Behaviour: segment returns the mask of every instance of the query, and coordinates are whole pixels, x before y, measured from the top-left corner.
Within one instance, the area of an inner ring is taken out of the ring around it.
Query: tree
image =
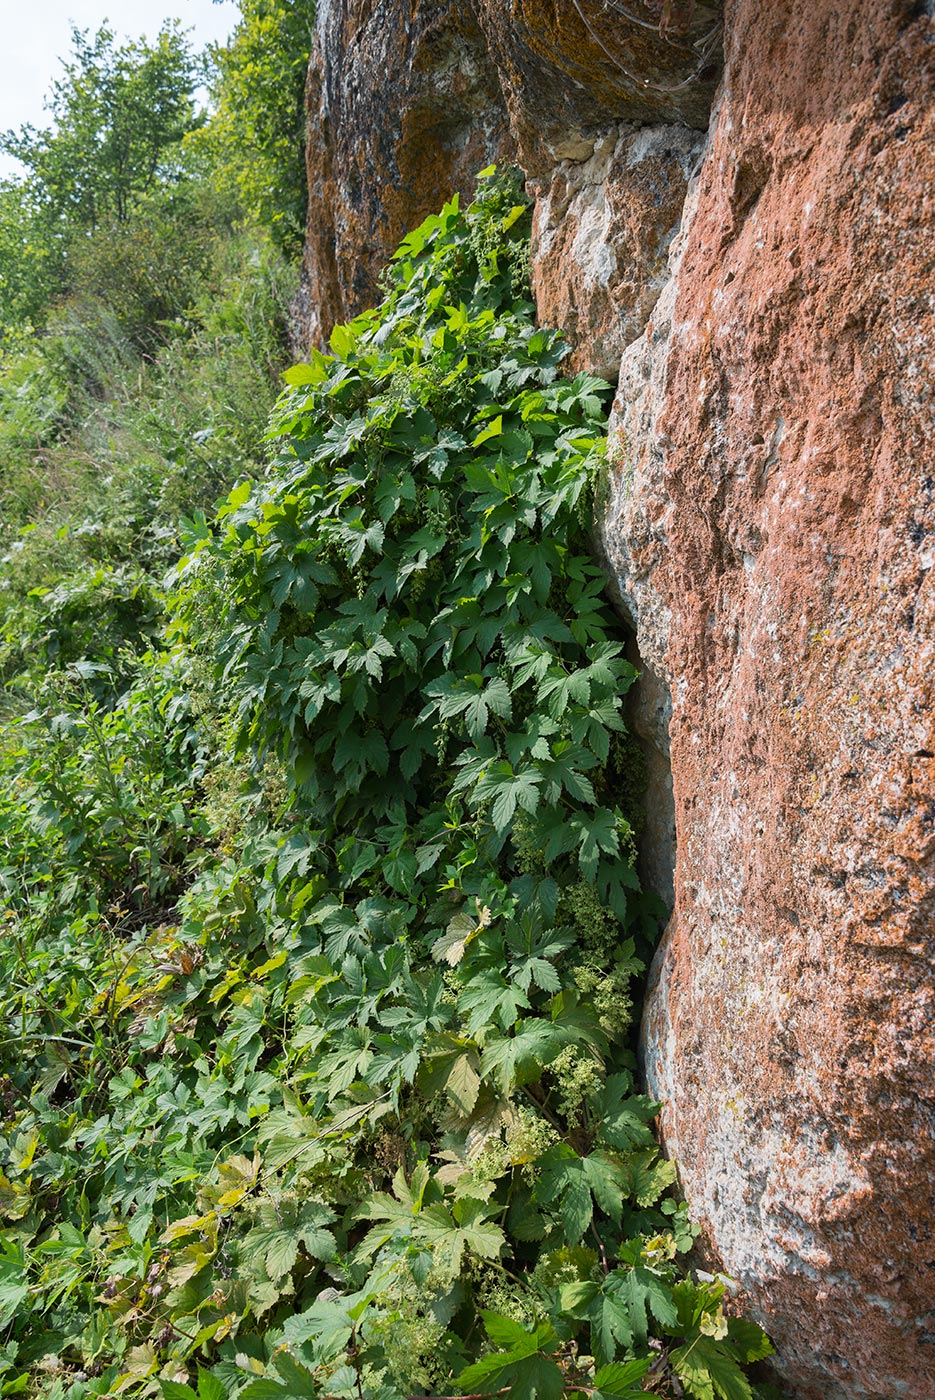
[[[314,0],[239,0],[241,18],[227,46],[214,51],[217,71],[214,87],[215,111],[207,125],[188,144],[204,157],[212,179],[223,190],[235,189],[245,218],[268,229],[282,248],[293,254],[300,246],[304,231],[307,196],[304,162],[305,136],[304,88],[312,39],[315,8]]]
[[[193,96],[202,70],[177,22],[165,24],[152,45],[143,40],[116,47],[114,32],[104,24],[91,39],[86,31],[72,28],[72,60],[65,63],[63,76],[54,83],[47,104],[55,125],[42,131],[30,126],[0,135],[0,148],[26,165],[49,223],[60,222],[73,229],[94,229],[104,223],[126,224],[157,186],[173,179],[173,166],[182,138],[199,124]]]
[[[3,180],[0,184],[0,346],[14,328],[25,328],[41,321],[47,308],[51,289],[60,281],[64,254],[61,236],[44,215],[41,197],[34,180],[19,181]]]

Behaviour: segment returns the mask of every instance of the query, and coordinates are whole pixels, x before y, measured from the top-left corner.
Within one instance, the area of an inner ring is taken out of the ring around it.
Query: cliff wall
[[[633,720],[650,747],[652,783],[644,871],[674,909],[654,970],[644,1029],[647,1080],[664,1105],[662,1128],[712,1263],[732,1275],[776,1343],[779,1375],[801,1400],[930,1400],[935,1391],[935,1175],[933,1066],[935,883],[935,6],[882,0],[732,0],[724,12],[683,0],[474,0],[325,0],[309,80],[311,209],[305,280],[310,337],[375,299],[377,271],[401,234],[494,156],[519,160],[536,203],[532,270],[540,315],[569,334],[575,362],[618,380],[609,495],[598,526],[612,592],[634,631],[643,673]]]

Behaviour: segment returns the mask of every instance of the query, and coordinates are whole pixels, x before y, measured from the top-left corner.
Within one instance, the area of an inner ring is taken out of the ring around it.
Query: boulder
[[[925,6],[797,0],[779,9],[763,0],[739,0],[728,9],[725,77],[705,157],[672,252],[672,273],[640,341],[624,354],[604,547],[638,633],[639,650],[671,696],[669,734],[677,835],[674,916],[654,967],[643,1032],[647,1076],[709,1260],[739,1281],[745,1301],[775,1338],[779,1374],[801,1400],[930,1400],[935,1391],[935,987],[935,188],[935,24]]]

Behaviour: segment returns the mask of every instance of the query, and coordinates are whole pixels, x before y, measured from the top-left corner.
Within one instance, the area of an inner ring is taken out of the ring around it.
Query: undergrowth
[[[94,647],[93,634],[47,655],[52,671],[24,719],[5,728],[0,863],[7,910],[0,956],[3,1054],[0,1201],[0,1389],[55,1400],[163,1394],[168,1400],[505,1394],[551,1400],[565,1394],[751,1399],[746,1367],[771,1350],[755,1324],[731,1315],[725,1281],[684,1268],[694,1232],[650,1127],[658,1106],[637,1091],[632,1006],[653,912],[633,873],[633,815],[616,804],[634,766],[620,706],[633,677],[588,544],[591,486],[602,456],[607,386],[588,376],[561,378],[562,340],[535,325],[525,279],[529,213],[510,183],[488,172],[466,214],[453,202],[406,239],[387,274],[383,306],[333,333],[330,352],[290,371],[272,420],[270,470],[233,490],[214,522],[193,509],[183,558],[153,613],[152,645]]]
[[[45,334],[0,360],[0,675],[14,696],[26,696],[44,672],[90,655],[128,674],[118,656],[129,649],[138,654],[158,639],[164,623],[163,581],[180,550],[179,519],[210,507],[241,477],[261,469],[261,437],[276,397],[275,381],[285,364],[285,307],[294,284],[294,272],[258,232],[215,240],[210,267],[182,318],[162,324],[159,345],[144,352],[125,331],[119,284],[108,300],[88,296],[59,305]]]

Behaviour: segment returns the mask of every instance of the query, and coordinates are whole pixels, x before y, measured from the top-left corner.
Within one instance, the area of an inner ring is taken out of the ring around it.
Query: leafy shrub
[[[620,697],[632,678],[587,545],[589,486],[600,457],[606,386],[586,376],[560,380],[561,341],[533,325],[524,282],[528,211],[507,182],[489,178],[465,217],[454,202],[405,241],[390,273],[384,306],[334,333],[331,353],[293,371],[272,425],[280,450],[264,483],[238,488],[180,572],[180,632],[217,666],[217,682],[236,707],[236,749],[281,760],[292,788],[287,826],[265,871],[236,902],[242,930],[267,906],[264,971],[286,957],[252,1014],[271,1017],[280,995],[292,1016],[283,1052],[289,1090],[258,1131],[258,1156],[230,1161],[227,1179],[242,1202],[240,1223],[211,1186],[166,1237],[216,1260],[201,1289],[227,1293],[216,1265],[221,1237],[253,1317],[280,1316],[283,1344],[269,1381],[247,1383],[242,1394],[401,1394],[420,1388],[556,1394],[583,1384],[601,1394],[634,1394],[651,1368],[700,1396],[714,1386],[749,1396],[741,1365],[769,1349],[759,1329],[723,1317],[723,1286],[680,1281],[675,1257],[693,1238],[647,1125],[657,1107],[635,1092],[628,1036],[640,909],[627,816],[611,804],[621,749]],[[475,1362],[480,1317],[500,1354]],[[216,1373],[241,1387],[247,1376],[227,1366]],[[187,918],[206,906],[196,885]]]
[[[679,1264],[694,1234],[649,1126],[658,1106],[636,1091],[631,1026],[645,907],[633,873],[629,818],[615,802],[618,774],[630,771],[620,698],[632,678],[588,548],[589,488],[600,458],[606,386],[590,378],[560,379],[561,341],[534,326],[524,280],[528,211],[510,184],[488,175],[464,216],[453,203],[403,243],[381,309],[334,333],[331,353],[295,369],[272,422],[277,454],[264,480],[235,488],[214,526],[192,520],[190,553],[175,573],[174,653],[142,660],[124,700],[108,711],[92,692],[38,708],[19,729],[0,812],[9,912],[0,951],[0,1037],[11,1050],[1,1082],[0,1209],[10,1230],[0,1269],[0,1316],[15,1384],[52,1400],[97,1394],[271,1400],[318,1396],[389,1400],[417,1394],[686,1394],[698,1400],[751,1400],[745,1366],[770,1350],[758,1327],[727,1315],[724,1281],[692,1279]],[[225,808],[217,851],[205,851],[204,811]]]
[[[183,333],[170,339],[146,369],[140,398],[134,408],[133,426],[141,441],[164,461],[157,513],[160,520],[177,520],[180,515],[208,509],[238,480],[261,471],[264,456],[263,437],[276,397],[278,376],[285,367],[286,311],[295,288],[296,272],[267,241],[252,233],[218,245],[212,275],[192,305]]]
[[[204,71],[177,25],[164,25],[155,41],[116,46],[114,32],[103,25],[94,35],[72,28],[72,52],[45,101],[54,126],[40,131],[30,126],[0,134],[0,149],[24,164],[25,176],[0,181],[0,343],[15,341],[17,332],[44,325],[50,308],[68,290],[69,268],[81,254],[90,231],[129,224],[144,208],[167,207],[184,174],[179,159],[181,138],[199,124],[193,96]],[[112,232],[104,235],[116,275],[123,279],[119,240]],[[171,282],[176,274],[163,256],[163,272]],[[184,267],[183,243],[173,249]]]
[[[22,674],[22,668],[59,667],[88,658],[113,661],[132,644],[139,650],[161,630],[161,601],[148,574],[133,565],[81,567],[50,589],[32,588],[24,605],[11,609],[0,637],[0,667],[13,677]]]
[[[43,200],[41,182],[34,179],[7,179],[0,180],[0,347],[5,353],[16,347],[19,338],[44,322],[50,299],[61,291],[67,236],[66,231],[48,219]]]
[[[42,454],[45,448],[59,437],[67,417],[69,390],[67,383],[54,370],[38,346],[31,344],[0,359],[0,538],[34,518],[49,501],[50,494],[60,485],[48,470]]]
[[[72,233],[113,222],[126,223],[153,192],[171,180],[173,157],[184,135],[198,125],[194,97],[202,69],[177,21],[165,23],[153,43],[131,41],[115,47],[115,32],[103,24],[92,37],[75,27],[71,30],[72,54],[63,64],[62,76],[53,82],[46,105],[54,120],[54,128],[38,131],[29,126],[0,134],[0,149],[22,162],[34,176],[33,191],[50,225],[63,225]]]
[[[22,752],[27,761],[18,774],[18,798],[29,802],[29,827],[47,839],[45,859],[57,873],[60,900],[65,908],[87,889],[99,903],[118,898],[136,906],[152,907],[179,883],[182,853],[187,854],[197,823],[191,810],[203,756],[184,692],[179,689],[179,659],[152,653],[135,663],[133,685],[109,708],[95,697],[95,683],[108,668],[81,661],[68,673],[57,675],[42,699],[46,702],[19,721],[31,732]]]
[[[94,297],[76,295],[60,302],[49,316],[48,331],[42,342],[44,356],[61,381],[68,385],[70,415],[74,423],[89,397],[100,400],[115,400],[126,396],[127,388],[139,374],[139,350],[111,307]]]
[[[28,689],[46,669],[84,658],[113,665],[120,651],[146,649],[163,624],[161,578],[178,557],[180,518],[210,508],[238,477],[259,470],[263,433],[276,396],[276,372],[284,365],[285,313],[295,274],[261,236],[245,235],[218,246],[184,323],[167,329],[168,341],[143,360],[106,305],[94,300],[60,308],[44,341],[8,358],[0,372],[0,447],[5,465],[0,503],[0,536],[6,536],[0,562],[0,669],[7,680]]]
[[[188,212],[182,220],[157,210],[129,221],[102,226],[74,241],[68,253],[67,278],[72,298],[96,301],[112,314],[120,330],[138,351],[151,351],[166,338],[166,323],[182,316],[198,298],[212,264],[214,237],[211,229]],[[85,354],[75,359],[75,368],[81,370],[87,361],[85,346]]]

